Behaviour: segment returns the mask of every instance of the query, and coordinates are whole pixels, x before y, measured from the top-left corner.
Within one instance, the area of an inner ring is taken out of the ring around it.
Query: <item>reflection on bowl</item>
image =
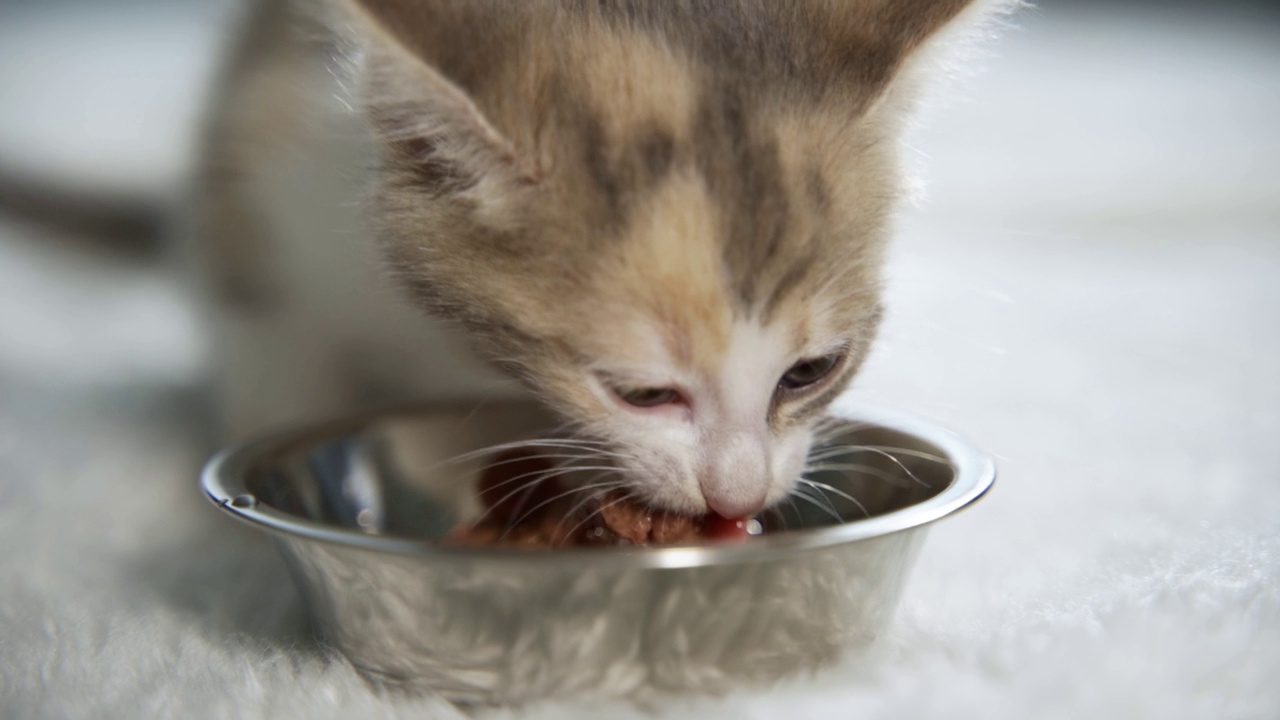
[[[483,453],[461,462],[451,460],[472,450],[535,435],[550,423],[535,407],[514,403],[477,408],[427,407],[372,415],[260,439],[223,452],[208,462],[201,479],[208,497],[225,511],[270,533],[290,566],[318,631],[366,675],[383,683],[428,690],[462,702],[513,703],[554,696],[618,696],[641,690],[723,690],[736,683],[765,682],[832,663],[850,649],[864,647],[886,628],[928,525],[981,497],[995,479],[993,463],[958,436],[918,419],[884,411],[858,410],[835,417],[833,441],[818,449],[826,469],[810,474],[805,497],[783,505],[765,519],[770,532],[736,544],[542,550],[445,546],[434,542],[478,511],[473,488],[485,460]]]

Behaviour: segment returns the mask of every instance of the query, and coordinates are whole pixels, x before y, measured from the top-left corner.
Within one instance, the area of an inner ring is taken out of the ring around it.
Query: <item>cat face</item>
[[[768,253],[772,258],[735,278],[725,254],[743,251],[726,230],[734,224],[701,175],[689,169],[658,183],[610,239],[591,238],[592,250],[574,251],[573,260],[527,261],[503,274],[471,275],[464,288],[453,273],[439,279],[470,306],[494,308],[492,315],[474,324],[477,337],[504,328],[491,342],[497,356],[510,359],[550,403],[596,436],[610,441],[635,493],[657,506],[692,513],[714,510],[727,518],[749,515],[789,493],[808,450],[813,422],[851,378],[867,351],[878,320],[878,245],[861,232],[855,241],[827,241],[820,234],[829,231],[817,210],[809,207]],[[529,254],[552,239],[530,240]],[[523,231],[534,237],[540,224]],[[513,298],[512,286],[525,289]]]
[[[857,2],[801,12],[774,4],[529,4],[368,2],[363,5],[366,105],[383,153],[374,212],[394,273],[426,311],[458,322],[494,362],[512,372],[585,433],[606,441],[633,494],[666,510],[740,517],[754,513],[788,494],[802,468],[817,417],[850,381],[868,350],[880,317],[879,282],[886,225],[898,192],[893,150],[903,102],[889,82],[914,46],[961,9],[965,2]]]

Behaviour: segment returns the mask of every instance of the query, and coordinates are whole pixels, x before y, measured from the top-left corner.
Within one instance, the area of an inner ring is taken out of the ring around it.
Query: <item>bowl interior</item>
[[[545,436],[552,421],[533,406],[516,404],[471,408],[434,408],[379,415],[263,441],[241,453],[245,467],[220,469],[237,477],[252,499],[230,500],[232,508],[259,504],[302,522],[353,533],[428,541],[441,538],[458,523],[481,513],[474,491],[481,471],[494,457],[483,448]],[[924,502],[947,490],[958,476],[955,451],[899,426],[852,417],[832,420],[829,438],[811,451],[812,472],[807,472],[793,496],[760,517],[769,535],[826,527],[883,516]]]

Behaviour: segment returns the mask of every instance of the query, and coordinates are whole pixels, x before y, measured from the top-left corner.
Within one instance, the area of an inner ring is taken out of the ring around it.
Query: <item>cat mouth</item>
[[[610,546],[639,546],[740,541],[760,531],[760,524],[749,518],[725,518],[713,512],[699,515],[682,514],[651,506],[616,482],[572,487],[561,479],[571,469],[561,468],[552,460],[528,450],[520,449],[499,453],[479,478],[478,495],[483,511],[477,519],[458,525],[444,539],[445,544],[472,546],[507,546],[539,548]]]

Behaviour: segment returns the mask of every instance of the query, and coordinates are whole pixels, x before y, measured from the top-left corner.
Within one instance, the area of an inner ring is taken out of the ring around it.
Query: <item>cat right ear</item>
[[[345,23],[358,47],[361,64],[363,105],[383,150],[385,161],[410,172],[433,190],[466,193],[492,211],[520,187],[533,183],[533,173],[523,162],[518,150],[486,117],[470,94],[450,76],[450,70],[425,49],[449,21],[448,15],[457,11],[454,3],[429,0],[343,0],[350,22]]]
[[[900,80],[913,58],[951,27],[964,31],[982,27],[988,22],[1017,8],[1023,0],[816,0],[810,4],[788,5],[792,9],[801,8],[805,13],[806,25],[817,31],[817,39],[802,33],[801,42],[820,49],[813,56],[818,59],[817,73],[838,79],[833,85],[855,88],[860,103],[870,105],[884,98]],[[967,22],[961,22],[962,16],[967,16]]]

